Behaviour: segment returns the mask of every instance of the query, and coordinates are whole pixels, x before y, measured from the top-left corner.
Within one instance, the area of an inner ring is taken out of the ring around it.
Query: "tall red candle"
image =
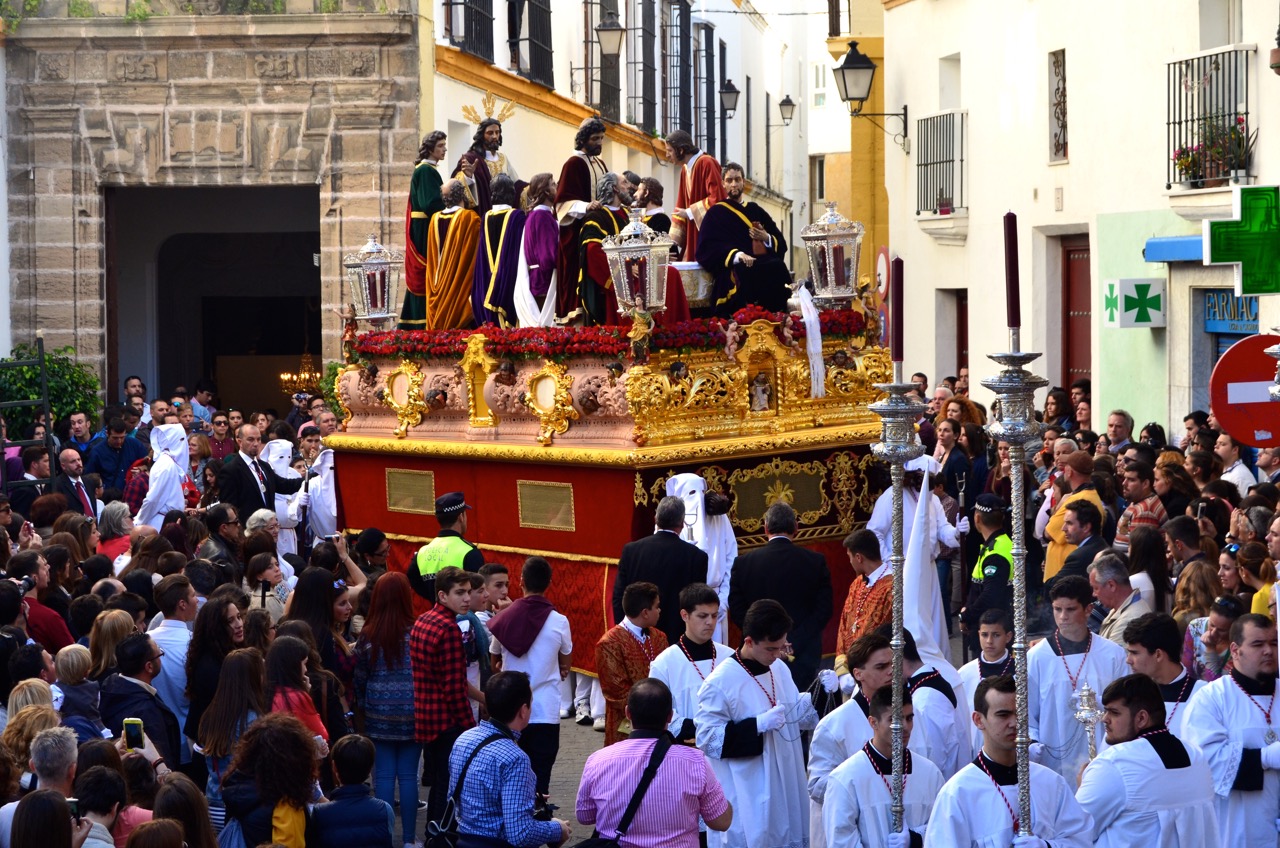
[[[1017,221],[1015,213],[1011,211],[1004,216],[1004,224],[1007,324],[1011,328],[1020,328],[1020,294],[1017,231]]]
[[[903,332],[905,320],[904,307],[904,284],[903,261],[900,257],[893,259],[891,265],[890,310],[891,334],[890,333],[891,362],[903,362]]]

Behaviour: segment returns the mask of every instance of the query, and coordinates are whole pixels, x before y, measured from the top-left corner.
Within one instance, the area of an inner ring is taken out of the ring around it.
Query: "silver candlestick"
[[[1075,720],[1082,724],[1088,737],[1088,752],[1091,762],[1097,755],[1096,726],[1105,714],[1104,710],[1099,706],[1097,696],[1087,680],[1078,694],[1077,708],[1073,716]]]
[[[904,520],[903,489],[906,463],[922,454],[925,450],[916,439],[915,424],[925,409],[924,404],[907,396],[916,386],[903,382],[903,367],[901,361],[893,363],[893,382],[875,386],[888,396],[868,407],[882,418],[882,440],[871,448],[879,459],[890,462],[893,494],[891,566],[893,577],[892,620],[892,690],[893,696],[891,722],[892,750],[891,814],[893,832],[901,832],[904,826],[903,777],[904,773],[903,710],[904,679],[903,674],[903,596]]]
[[[999,401],[999,414],[986,429],[993,439],[1009,443],[1012,517],[1013,607],[1015,634],[1013,645],[1014,672],[1017,685],[1016,704],[1018,727],[1016,742],[1016,757],[1018,780],[1020,833],[1031,833],[1031,814],[1027,669],[1027,600],[1025,525],[1026,513],[1024,470],[1027,445],[1034,440],[1038,445],[1043,427],[1035,418],[1034,391],[1048,385],[1048,381],[1027,371],[1024,366],[1040,357],[1040,353],[1020,352],[1019,328],[1010,328],[1011,352],[989,355],[990,359],[1004,368],[997,376],[983,380],[982,385],[996,394]]]

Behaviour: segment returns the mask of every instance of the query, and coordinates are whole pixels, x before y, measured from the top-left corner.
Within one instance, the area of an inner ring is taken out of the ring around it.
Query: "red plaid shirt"
[[[466,690],[466,663],[461,632],[452,613],[438,604],[417,619],[410,632],[410,657],[413,671],[416,739],[421,743],[431,742],[450,729],[464,730],[475,725]]]

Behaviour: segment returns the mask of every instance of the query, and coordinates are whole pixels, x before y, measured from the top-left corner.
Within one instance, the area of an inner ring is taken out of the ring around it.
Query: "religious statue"
[[[671,382],[679,382],[688,379],[689,371],[687,364],[682,361],[674,361],[669,368],[669,373]]]
[[[841,349],[836,351],[833,355],[829,365],[835,368],[845,368],[849,367],[849,353],[845,350]]]
[[[343,360],[346,364],[354,364],[356,359],[355,346],[358,329],[355,306],[349,302],[337,307],[333,307],[332,311],[343,320],[343,332],[341,338],[341,345]]]
[[[427,392],[425,398],[426,404],[430,411],[438,411],[446,407],[447,401],[447,394],[444,390],[438,389],[432,389]]]
[[[494,383],[505,386],[511,386],[515,385],[517,378],[516,370],[514,364],[508,360],[504,360],[498,364],[494,378]]]
[[[762,371],[757,373],[750,386],[750,409],[754,412],[766,411],[771,408],[773,389],[766,372]]]
[[[649,356],[649,339],[653,324],[651,314],[647,311],[643,295],[637,294],[636,304],[628,310],[633,322],[628,334],[630,340],[633,359],[638,365],[647,363]]]
[[[724,349],[726,357],[732,361],[735,357],[739,346],[738,339],[738,333],[739,327],[735,321],[731,321],[722,328],[726,338],[726,344]]]
[[[621,377],[624,371],[624,368],[621,362],[613,361],[605,365],[610,387],[615,386],[617,382]]]
[[[592,415],[601,407],[597,399],[596,392],[588,389],[584,389],[579,392],[577,397],[578,405],[581,409],[584,415]]]

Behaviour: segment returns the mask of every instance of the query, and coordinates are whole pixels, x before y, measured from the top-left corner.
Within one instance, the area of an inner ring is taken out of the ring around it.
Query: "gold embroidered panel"
[[[559,482],[517,480],[519,523],[520,527],[573,532],[576,528],[572,484]]]
[[[434,485],[434,473],[430,471],[388,468],[386,472],[386,494],[388,511],[434,515],[435,490]]]

